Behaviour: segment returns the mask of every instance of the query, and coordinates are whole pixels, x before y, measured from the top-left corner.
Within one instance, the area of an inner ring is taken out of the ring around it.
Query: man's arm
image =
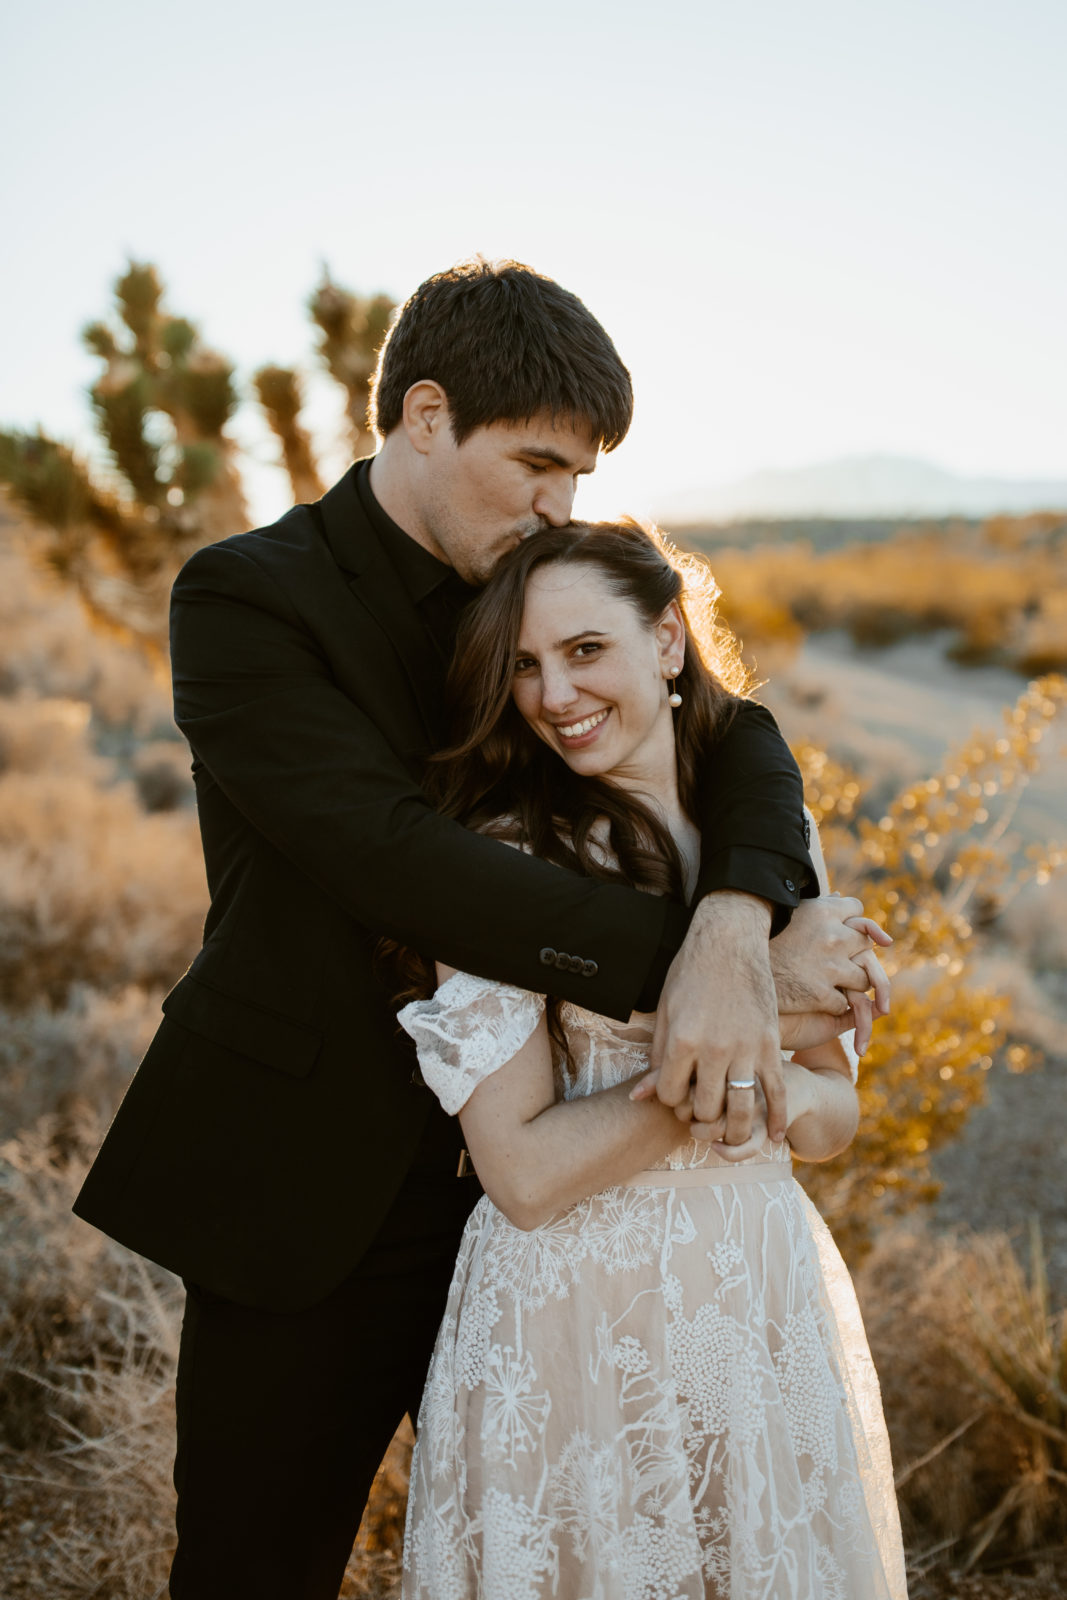
[[[664,983],[652,1053],[658,1097],[683,1120],[692,1119],[695,1136],[719,1138],[725,1134],[728,1084],[757,1082],[765,1098],[770,1136],[777,1141],[785,1136],[787,1111],[775,979],[788,973],[797,997],[792,1009],[844,1014],[854,998],[858,1031],[869,1035],[870,1005],[861,992],[885,980],[869,948],[869,934],[880,937],[857,899],[832,897],[805,903],[785,928],[772,900],[782,871],[796,897],[819,894],[818,868],[825,874],[824,862],[810,856],[800,774],[769,713],[751,704],[741,710],[755,734],[718,798],[710,781],[705,786],[702,829],[720,827],[735,838],[746,817],[768,868],[768,893],[762,898],[721,889],[707,893],[697,906],[690,932]],[[746,1139],[756,1096],[750,1089],[729,1092],[730,1126]],[[733,867],[752,847],[726,846],[703,830],[704,849],[720,872]],[[795,868],[769,848],[780,838],[791,852],[803,851],[805,861]],[[877,988],[875,1015],[887,1004],[887,993]],[[766,797],[762,794],[763,772],[768,772]]]
[[[440,957],[459,968],[542,992],[547,990],[610,1016],[628,1018],[663,939],[680,943],[688,920],[682,907],[619,885],[602,884],[523,855],[441,816],[428,803],[379,723],[340,689],[317,641],[274,576],[240,546],[224,545],[204,548],[186,564],[175,586],[171,613],[175,717],[200,761],[251,826],[364,926]]]
[[[770,936],[785,928],[802,897],[816,893],[813,867],[808,850],[801,777],[796,763],[771,713],[755,702],[742,703],[701,771],[696,820],[702,834],[701,865],[693,904],[698,907],[710,894],[742,893],[764,901],[770,909]],[[638,1009],[655,1011],[679,945],[665,939],[653,963]],[[717,938],[709,922],[709,938]]]
[[[674,1108],[680,1120],[693,1119],[693,1133],[703,1137],[724,1135],[727,1082],[760,1083],[766,1101],[768,1126],[775,1141],[786,1136],[786,1102],[775,993],[768,952],[769,937],[787,925],[793,910],[815,880],[809,855],[800,772],[769,711],[751,701],[737,708],[726,735],[709,754],[700,784],[701,871],[691,929],[663,984],[651,1057],[660,1101]],[[751,1090],[734,1093],[733,1123],[746,1138],[755,1096]],[[734,752],[728,768],[722,760],[725,749]]]
[[[814,865],[810,854],[801,773],[772,713],[753,700],[740,704],[725,734],[708,757],[701,778],[696,820],[703,841],[696,900],[719,890],[741,891],[762,897],[772,905],[772,936],[788,924],[790,914],[804,896],[817,894]]]

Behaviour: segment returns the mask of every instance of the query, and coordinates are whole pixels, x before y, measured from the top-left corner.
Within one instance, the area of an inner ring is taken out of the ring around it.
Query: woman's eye
[[[536,668],[537,662],[532,658],[525,657],[516,659],[513,670],[517,674],[527,673]]]
[[[577,646],[576,652],[579,656],[586,657],[592,656],[600,652],[602,648],[601,642],[595,641],[589,641]]]

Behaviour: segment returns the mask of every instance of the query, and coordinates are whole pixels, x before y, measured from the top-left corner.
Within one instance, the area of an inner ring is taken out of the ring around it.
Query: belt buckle
[[[460,1154],[456,1174],[457,1178],[473,1177],[477,1176],[476,1170],[472,1161],[466,1148],[462,1148]]]

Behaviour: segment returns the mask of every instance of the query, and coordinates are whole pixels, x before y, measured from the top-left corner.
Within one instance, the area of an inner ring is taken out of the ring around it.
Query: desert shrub
[[[44,997],[59,1005],[74,982],[109,988],[135,984],[145,987],[171,986],[197,949],[206,895],[195,820],[184,812],[144,814],[132,785],[120,782],[105,788],[88,778],[29,772],[0,777],[0,851],[4,852],[0,887],[0,1003],[25,1007]]]
[[[165,740],[154,740],[140,747],[132,758],[132,774],[141,806],[148,812],[170,811],[190,804],[194,797],[189,753],[183,741]]]
[[[935,1239],[922,1231],[886,1230],[856,1277],[865,1323],[878,1370],[896,1466],[896,1482],[913,1578],[947,1564],[966,1571],[989,1559],[1010,1560],[1056,1544],[1067,1535],[1067,1439],[1064,1378],[1067,1361],[1067,1314],[1050,1306],[1038,1236],[1031,1244],[1030,1272],[1022,1269],[1009,1239],[1003,1233]]]
[[[807,543],[799,542],[794,544],[759,546],[747,551],[731,548],[717,550],[710,564],[723,593],[719,603],[720,613],[741,642],[747,659],[757,658],[762,670],[766,670],[768,651],[789,655],[801,644],[805,632],[831,625],[821,607],[821,598],[805,578],[815,554]]]
[[[52,1596],[138,1600],[163,1593],[174,1547],[172,1470],[174,1389],[182,1298],[178,1281],[75,1219],[69,1210],[106,1121],[84,1100],[72,1095],[62,1111],[49,1114],[0,1147],[0,1444],[22,1481],[31,1483],[50,1538],[38,1552],[37,1591]],[[412,1435],[406,1424],[395,1438],[379,1471],[342,1594],[369,1600],[388,1600],[397,1593]]]
[[[1032,1058],[1030,1048],[1012,1036],[1011,996],[981,983],[979,921],[991,922],[1025,883],[1043,887],[1067,859],[1067,850],[1049,845],[1019,854],[1007,831],[1014,805],[1037,761],[1037,748],[1067,696],[1067,680],[1051,677],[1033,683],[1006,713],[1003,734],[973,737],[934,777],[906,787],[877,818],[863,815],[861,779],[806,745],[797,751],[836,889],[860,896],[868,912],[894,935],[895,944],[882,958],[894,982],[892,1014],[878,1025],[860,1072],[861,1126],[851,1149],[831,1162],[798,1170],[846,1254],[860,1258],[878,1225],[938,1193],[929,1167],[933,1152],[959,1132],[971,1110],[985,1098],[984,1078],[999,1054],[1012,1072],[1024,1070]]]
[[[148,662],[112,637],[89,628],[78,601],[40,562],[41,537],[13,520],[0,499],[0,638],[4,642],[0,662],[0,695],[14,699],[51,699],[89,707],[94,734],[125,729],[138,738],[172,729],[169,683]]]
[[[106,991],[79,982],[71,986],[60,1004],[52,1004],[42,998],[22,1008],[0,1006],[0,1139],[7,1138],[68,1104],[73,1097],[87,1103],[106,1126],[158,1024],[163,990],[146,990],[134,984]]]
[[[1040,608],[1025,618],[1020,626],[1016,652],[1019,669],[1032,676],[1067,670],[1067,588],[1061,586],[1044,595]]]
[[[1062,514],[995,519],[976,529],[965,526],[931,529],[906,527],[885,542],[860,542],[817,553],[807,541],[717,549],[710,560],[724,593],[724,613],[749,652],[761,659],[769,647],[795,649],[800,633],[842,627],[860,647],[881,648],[920,631],[951,629],[950,655],[965,663],[1000,661],[1030,676],[1067,669],[1067,518]]]
[[[1046,884],[1032,884],[1026,887],[1006,909],[1002,922],[1007,939],[1027,963],[1028,967],[1044,979],[1067,985],[1067,879],[1060,876]]]

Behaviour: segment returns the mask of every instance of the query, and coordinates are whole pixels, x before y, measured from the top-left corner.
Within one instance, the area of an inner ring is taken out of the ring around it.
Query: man
[[[176,719],[190,742],[211,899],[203,949],[164,1005],[165,1017],[78,1199],[78,1214],[184,1277],[189,1291],[178,1376],[178,1548],[170,1584],[175,1600],[323,1600],[336,1595],[371,1478],[397,1422],[416,1407],[458,1240],[476,1188],[457,1177],[457,1131],[413,1077],[413,1060],[373,961],[378,936],[397,937],[457,967],[556,994],[618,1018],[663,999],[657,1059],[681,1102],[696,1067],[695,1116],[718,1128],[726,1080],[759,1076],[780,1126],[779,1049],[767,936],[787,920],[809,881],[797,770],[767,713],[749,706],[715,752],[703,825],[706,858],[692,928],[684,908],[614,885],[594,884],[468,832],[429,809],[418,786],[427,758],[442,739],[442,687],[459,611],[502,553],[536,527],[568,523],[577,480],[626,435],[632,402],[629,378],[605,332],[574,296],[526,268],[473,262],[428,280],[405,306],[381,354],[374,399],[382,447],[313,506],[297,506],[273,526],[197,552],[176,581],[171,626]],[[843,900],[774,943],[781,983],[792,960],[801,994],[795,1008],[842,1009],[838,987],[867,988],[866,936],[843,921],[861,907]]]

